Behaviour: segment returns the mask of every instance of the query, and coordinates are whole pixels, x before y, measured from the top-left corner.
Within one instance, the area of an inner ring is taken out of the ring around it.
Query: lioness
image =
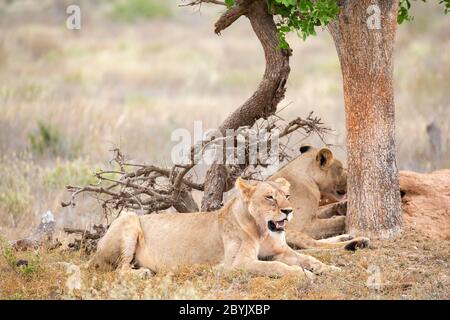
[[[90,262],[90,266],[104,268],[117,268],[123,271],[132,271],[132,264],[140,268],[146,268],[156,272],[162,269],[169,269],[188,264],[221,264],[225,270],[241,269],[254,273],[271,276],[281,276],[288,273],[296,273],[303,276],[310,272],[317,274],[331,270],[340,270],[335,267],[326,265],[312,257],[298,253],[290,248],[285,241],[285,226],[294,214],[289,201],[289,182],[282,178],[250,185],[240,178],[235,182],[240,195],[229,201],[223,208],[214,213],[170,213],[139,216],[133,213],[124,213],[112,223],[104,237],[99,241],[96,253]]]
[[[301,155],[289,163],[267,180],[272,181],[282,178],[288,180],[291,186],[291,202],[296,213],[286,229],[286,239],[288,244],[295,248],[303,249],[314,248],[343,248],[351,250],[368,246],[370,240],[362,237],[354,238],[349,235],[342,235],[336,236],[345,230],[345,216],[324,217],[319,215],[319,203],[322,196],[339,201],[346,196],[347,180],[346,171],[340,161],[336,159],[328,148],[317,149],[309,146],[304,146],[300,148]],[[322,239],[331,236],[335,237]]]

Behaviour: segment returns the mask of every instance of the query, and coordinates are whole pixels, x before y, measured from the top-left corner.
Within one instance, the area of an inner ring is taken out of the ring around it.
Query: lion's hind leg
[[[111,269],[130,270],[134,257],[139,237],[142,233],[139,218],[135,213],[125,212],[118,217],[111,225],[106,233],[100,241],[99,241],[96,252],[89,264],[92,267],[103,269]]]
[[[346,216],[335,216],[325,219],[318,219],[316,218],[311,220],[309,224],[306,228],[302,230],[310,236],[315,239],[319,239],[326,238],[334,236],[341,234],[345,232],[345,222]]]
[[[350,235],[345,234],[343,235],[337,236],[335,237],[318,240],[318,242],[333,245],[337,248],[341,248],[347,250],[354,251],[358,249],[368,248],[370,243],[370,239],[363,237],[356,237],[356,238]]]
[[[370,241],[368,238],[360,237],[355,238],[350,235],[341,235],[330,238],[323,239],[319,240],[314,239],[302,232],[288,229],[286,233],[286,240],[289,245],[295,249],[342,249],[349,250],[353,251],[359,248],[365,248],[369,246]]]
[[[341,235],[340,235],[328,238],[318,240],[319,242],[324,243],[337,243],[354,239],[355,237],[351,235],[347,234],[343,234]]]

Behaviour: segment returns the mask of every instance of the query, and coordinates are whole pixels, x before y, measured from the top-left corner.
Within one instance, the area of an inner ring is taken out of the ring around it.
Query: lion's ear
[[[277,179],[273,181],[278,184],[284,193],[289,194],[290,185],[289,181],[284,178],[277,178]]]
[[[244,201],[248,201],[251,197],[255,189],[255,187],[251,185],[246,183],[243,179],[239,177],[237,179],[235,184],[244,200]]]
[[[317,154],[316,159],[316,161],[321,168],[328,168],[332,163],[334,158],[332,153],[330,150],[326,148],[322,148]]]
[[[308,145],[303,145],[305,146],[301,146],[299,150],[301,154],[305,153],[311,150],[312,148],[312,147]]]

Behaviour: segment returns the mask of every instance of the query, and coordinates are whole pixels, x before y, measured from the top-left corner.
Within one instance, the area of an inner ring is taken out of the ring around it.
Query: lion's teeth
[[[281,228],[284,227],[285,223],[284,219],[283,221],[279,222],[276,222],[276,224],[277,228]]]

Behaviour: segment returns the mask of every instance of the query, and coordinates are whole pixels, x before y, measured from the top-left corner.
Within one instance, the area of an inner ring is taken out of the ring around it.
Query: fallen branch
[[[86,186],[67,186],[67,190],[72,193],[70,200],[62,203],[62,207],[75,206],[77,197],[83,193],[93,196],[100,201],[106,215],[128,209],[144,214],[161,211],[172,208],[179,212],[189,212],[200,211],[192,196],[192,190],[203,191],[204,182],[194,181],[194,177],[190,172],[203,156],[205,151],[209,148],[218,148],[217,145],[234,145],[238,136],[245,138],[252,134],[256,135],[261,132],[267,132],[261,139],[254,141],[246,140],[244,145],[245,163],[235,164],[227,163],[220,175],[224,180],[224,193],[233,187],[235,179],[239,176],[249,179],[255,179],[260,169],[271,164],[259,159],[257,164],[248,163],[250,150],[254,149],[254,145],[266,141],[268,150],[272,147],[271,142],[274,135],[278,137],[278,153],[279,161],[289,160],[288,146],[283,144],[280,139],[289,137],[292,133],[299,131],[306,137],[314,133],[322,138],[330,129],[324,126],[320,118],[314,116],[311,112],[306,119],[298,118],[287,123],[277,116],[271,117],[258,123],[252,128],[240,128],[234,136],[218,137],[212,137],[198,143],[190,149],[189,163],[175,165],[171,168],[163,168],[153,165],[129,163],[119,149],[114,149],[114,158],[110,161],[119,168],[115,170],[101,170],[95,174],[99,184]],[[223,160],[227,161],[225,156]]]
[[[88,254],[94,252],[101,237],[106,233],[107,227],[100,225],[93,225],[93,231],[86,230],[80,229],[68,228],[64,228],[64,231],[68,234],[75,234],[81,237],[79,238],[75,238],[74,241],[68,244],[69,249],[76,251],[80,250],[84,250]]]

